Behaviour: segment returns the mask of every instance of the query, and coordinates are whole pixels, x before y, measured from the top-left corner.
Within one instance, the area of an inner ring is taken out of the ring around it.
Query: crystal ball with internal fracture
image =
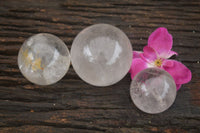
[[[83,80],[88,83],[97,86],[106,86],[111,85],[117,82],[123,78],[127,73],[130,68],[132,59],[132,47],[130,42],[127,36],[119,29],[111,25],[105,24],[96,24],[86,28],[79,33],[74,40],[72,45],[71,52],[71,59],[73,67],[75,71],[79,76]]]
[[[137,107],[141,110],[147,113],[153,114],[160,113],[166,110],[172,105],[175,100],[176,96],[176,86],[174,81],[170,74],[167,72],[158,68],[148,68],[138,73],[133,79],[131,83],[130,89],[130,93],[132,100]]]
[[[60,80],[66,73],[67,72],[70,65],[70,60],[69,51],[67,47],[63,41],[57,37],[51,34],[43,33],[38,34],[34,35],[26,40],[23,44],[19,52],[18,57],[18,65],[23,75],[30,81],[36,84],[41,85],[47,85],[52,84]]]

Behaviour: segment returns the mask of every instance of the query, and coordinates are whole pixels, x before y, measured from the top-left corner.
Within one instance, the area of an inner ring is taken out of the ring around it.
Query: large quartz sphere
[[[66,73],[67,72],[70,65],[70,60],[69,51],[65,44],[62,40],[55,36],[50,34],[45,33],[41,33],[33,36],[27,39],[23,44],[19,52],[18,57],[18,65],[23,75],[30,81],[36,84],[41,85],[47,85],[52,84],[60,80]]]
[[[133,101],[136,106],[141,110],[147,113],[153,114],[160,113],[166,110],[172,105],[175,100],[176,96],[176,86],[174,81],[170,74],[167,72],[158,68],[148,68],[138,73],[133,79],[131,83],[130,90],[130,94]]]
[[[97,86],[106,86],[114,84],[122,79],[126,75],[130,68],[132,59],[132,47],[130,42],[127,36],[119,29],[111,25],[105,24],[96,24],[86,28],[79,33],[74,40],[72,45],[71,52],[71,58],[72,64],[74,69],[81,79],[90,84]]]

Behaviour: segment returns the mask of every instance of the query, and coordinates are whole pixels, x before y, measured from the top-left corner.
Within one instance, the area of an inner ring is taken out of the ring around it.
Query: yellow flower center
[[[156,59],[154,63],[156,65],[154,66],[160,67],[162,64],[162,60],[160,59]]]

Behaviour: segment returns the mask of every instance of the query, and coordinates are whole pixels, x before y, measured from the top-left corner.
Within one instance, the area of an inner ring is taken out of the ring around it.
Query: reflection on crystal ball
[[[153,114],[160,113],[166,110],[172,105],[175,100],[176,96],[176,86],[174,81],[170,74],[167,72],[158,68],[148,68],[138,73],[133,79],[131,83],[130,89],[130,93],[132,100],[137,107],[141,110],[147,113]]]
[[[67,72],[70,65],[70,60],[69,51],[65,44],[62,40],[55,36],[50,34],[45,33],[41,33],[30,37],[24,42],[19,52],[18,57],[18,65],[23,75],[30,81],[36,84],[41,85],[47,85],[52,84],[60,80],[66,73]]]
[[[81,79],[90,84],[97,86],[106,86],[111,85],[117,82],[123,78],[127,73],[130,68],[132,59],[132,47],[130,42],[127,36],[119,29],[111,25],[105,24],[97,24],[88,27],[81,31],[76,37],[73,42],[71,50],[71,58],[72,64],[74,69]]]

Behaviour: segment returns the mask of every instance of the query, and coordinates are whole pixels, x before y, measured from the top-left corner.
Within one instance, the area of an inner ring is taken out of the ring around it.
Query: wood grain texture
[[[99,133],[103,132],[112,133],[153,133],[157,132],[168,133],[200,133],[200,31],[200,1],[166,0],[162,1],[156,0],[121,0],[117,1],[113,0],[87,0],[85,1],[79,0],[2,0],[0,2],[0,133],[18,133],[26,132],[39,133],[43,132],[54,133],[70,132],[91,133]],[[130,39],[134,50],[141,50],[147,43],[148,36],[158,27],[166,27],[173,36],[174,40],[173,50],[180,54],[175,58],[191,69],[193,77],[191,82],[183,86],[178,92],[176,100],[170,109],[161,114],[153,115],[146,114],[138,110],[131,101],[129,94],[130,76],[128,75],[117,84],[107,87],[95,87],[87,84],[80,79],[71,67],[66,75],[62,80],[55,84],[50,86],[38,86],[31,83],[24,78],[20,72],[17,65],[17,57],[18,51],[24,40],[30,36],[37,33],[44,32],[52,33],[63,39],[69,49],[75,36],[84,28],[95,23],[108,23],[116,26],[124,31]]]

